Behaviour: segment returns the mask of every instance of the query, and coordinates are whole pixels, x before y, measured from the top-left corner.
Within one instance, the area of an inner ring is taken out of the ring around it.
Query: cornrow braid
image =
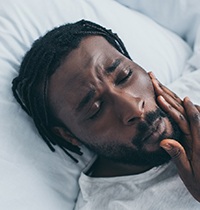
[[[98,35],[102,36],[113,46],[120,52],[127,57],[131,59],[121,39],[114,32],[90,21],[82,20],[75,23],[66,24],[55,28],[44,35],[34,42],[30,50],[25,55],[21,64],[19,74],[16,78],[13,79],[12,91],[16,99],[23,109],[32,117],[37,128],[40,134],[51,151],[55,151],[54,145],[57,145],[70,157],[76,162],[79,162],[69,153],[71,152],[82,155],[80,148],[71,144],[53,133],[51,129],[52,125],[60,125],[61,123],[53,114],[48,105],[47,98],[47,94],[48,80],[51,76],[61,64],[63,60],[73,49],[77,48],[82,39],[87,36]]]

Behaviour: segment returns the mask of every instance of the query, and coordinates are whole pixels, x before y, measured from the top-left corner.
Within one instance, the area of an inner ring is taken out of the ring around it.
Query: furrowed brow
[[[111,66],[105,69],[106,73],[109,73],[107,74],[114,72],[116,68],[120,65],[121,61],[121,59],[116,59],[112,64]]]
[[[94,99],[95,94],[95,90],[93,89],[91,89],[83,98],[80,102],[76,109],[76,111],[80,111],[82,109],[90,102],[93,97]]]

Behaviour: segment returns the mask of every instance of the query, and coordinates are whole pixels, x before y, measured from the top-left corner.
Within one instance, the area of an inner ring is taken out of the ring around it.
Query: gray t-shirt
[[[106,178],[96,178],[90,177],[82,173],[79,180],[80,187],[80,191],[75,209],[78,210],[143,210],[200,210],[200,203],[196,201],[188,191],[177,173],[176,167],[171,163],[153,168],[146,172],[136,175],[125,176]]]

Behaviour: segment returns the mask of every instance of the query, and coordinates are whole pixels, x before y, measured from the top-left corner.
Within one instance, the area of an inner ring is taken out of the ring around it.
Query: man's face
[[[157,165],[161,164],[170,158],[159,145],[160,141],[166,137],[174,137],[175,132],[170,121],[157,105],[153,88],[151,81],[147,73],[138,65],[124,56],[112,46],[101,36],[90,36],[83,39],[78,48],[72,51],[57,70],[51,77],[49,81],[49,102],[56,115],[75,136],[82,143],[98,154],[116,161],[129,164],[140,165],[150,164]]]

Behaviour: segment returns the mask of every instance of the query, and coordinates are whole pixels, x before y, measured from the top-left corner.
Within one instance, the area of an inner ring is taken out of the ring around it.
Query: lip
[[[159,117],[161,118],[159,118],[153,122],[153,123],[150,127],[148,132],[145,135],[142,140],[143,143],[152,143],[156,141],[158,139],[159,135],[163,133],[165,129],[165,123],[163,119],[164,118]]]

